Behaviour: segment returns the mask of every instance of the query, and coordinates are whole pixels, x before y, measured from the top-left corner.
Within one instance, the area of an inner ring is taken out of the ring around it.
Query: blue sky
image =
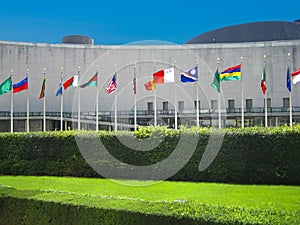
[[[300,19],[300,0],[293,0],[276,2],[272,1],[244,1],[230,0],[226,1],[176,0],[171,1],[157,0],[145,1],[129,0],[125,1],[117,0],[88,0],[84,1],[43,0],[15,0],[7,1],[1,1],[0,10],[0,19],[1,23],[0,40],[11,41],[30,42],[53,43],[61,43],[62,37],[66,35],[72,35],[77,34],[90,36],[95,39],[95,44],[125,44],[137,41],[148,40],[158,40],[172,42],[178,44],[182,44],[199,34],[219,28],[244,23],[262,21],[292,21],[296,19]]]

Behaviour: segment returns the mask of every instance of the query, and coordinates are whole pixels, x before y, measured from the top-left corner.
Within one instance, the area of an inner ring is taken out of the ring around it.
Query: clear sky
[[[238,24],[261,21],[292,21],[296,19],[300,19],[300,0],[276,1],[262,0],[258,1],[226,0],[218,1],[204,0],[175,0],[171,1],[157,0],[146,1],[140,0],[129,0],[125,1],[117,0],[75,0],[71,1],[65,0],[2,0],[0,6],[0,19],[1,23],[0,36],[0,40],[26,42],[57,43],[61,43],[63,36],[76,34],[89,36],[95,39],[95,44],[126,44],[131,42],[147,40],[158,40],[172,42],[177,44],[181,44],[198,35],[215,29]]]

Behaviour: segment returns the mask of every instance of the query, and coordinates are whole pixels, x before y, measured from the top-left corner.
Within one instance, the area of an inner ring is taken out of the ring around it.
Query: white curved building
[[[46,69],[46,130],[60,129],[60,97],[55,96],[60,80],[62,69],[64,81],[79,72],[79,84],[86,83],[99,69],[98,87],[92,87],[80,88],[80,110],[78,106],[79,89],[75,87],[68,88],[63,95],[63,129],[72,128],[78,128],[77,111],[81,113],[80,122],[80,129],[95,129],[96,119],[96,100],[98,95],[99,129],[114,129],[115,121],[114,111],[117,111],[118,129],[134,129],[134,108],[136,96],[137,120],[138,125],[158,124],[174,127],[177,120],[177,125],[196,125],[198,114],[200,126],[218,126],[218,92],[210,86],[217,68],[221,71],[229,67],[242,63],[242,81],[221,81],[221,110],[222,126],[241,126],[242,116],[242,104],[244,109],[244,126],[265,126],[264,99],[260,85],[262,73],[265,67],[267,76],[267,89],[268,125],[274,126],[289,123],[289,105],[290,97],[286,87],[287,66],[293,71],[300,67],[300,24],[293,22],[272,22],[251,24],[239,25],[201,35],[182,45],[144,41],[121,46],[65,43],[61,44],[23,43],[0,41],[0,83],[4,82],[10,75],[13,69],[13,84],[25,78],[27,69],[29,69],[29,90],[13,94],[13,131],[26,131],[27,94],[29,101],[29,131],[43,130],[43,101],[39,97],[42,85],[44,68]],[[143,84],[151,80],[153,72],[175,66],[175,83],[165,84],[158,84],[156,91],[147,91]],[[7,93],[0,96],[0,131],[11,131],[11,93]],[[300,88],[297,84],[292,87],[291,97],[293,109],[293,122],[300,122]],[[180,83],[180,73],[196,66],[198,65],[199,82],[195,83]],[[115,73],[117,74],[117,91],[111,95],[106,94],[105,89]],[[134,68],[136,72],[137,84],[137,95],[133,93]],[[199,115],[196,110],[197,91],[198,85]],[[273,30],[277,35],[265,35]],[[249,38],[249,29],[253,37]],[[176,110],[177,118],[173,115]],[[233,42],[229,40],[231,34]],[[156,113],[152,112],[156,107]],[[222,35],[227,38],[221,39]],[[265,29],[265,33],[260,32]],[[240,34],[240,38],[235,37]]]

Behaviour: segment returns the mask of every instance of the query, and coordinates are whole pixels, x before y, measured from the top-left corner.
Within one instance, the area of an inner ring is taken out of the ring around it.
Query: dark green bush
[[[44,175],[97,177],[101,176],[91,168],[79,151],[75,138],[82,138],[85,148],[89,149],[89,154],[95,154],[94,166],[100,165],[115,168],[123,168],[131,165],[144,166],[155,164],[167,158],[177,146],[180,136],[185,132],[199,135],[197,148],[188,163],[176,174],[168,179],[170,180],[191,181],[225,182],[234,183],[275,184],[283,184],[300,185],[300,161],[300,126],[290,127],[267,128],[224,129],[225,134],[221,149],[211,165],[206,170],[199,172],[199,163],[203,155],[210,137],[213,130],[206,128],[192,128],[188,129],[182,128],[177,131],[164,128],[142,128],[134,134],[137,139],[146,139],[150,137],[155,140],[164,137],[163,142],[151,151],[135,151],[123,145],[118,138],[132,138],[132,133],[126,132],[120,132],[117,136],[112,132],[101,132],[97,133],[84,131],[80,132],[70,131],[60,132],[16,133],[0,133],[0,174],[7,175]],[[98,137],[110,154],[123,163],[114,165],[107,161],[97,159],[97,150],[93,140]],[[119,178],[128,178],[127,174],[120,171],[113,174]],[[189,140],[185,140],[185,147],[189,148]],[[164,168],[155,168],[160,171]],[[141,140],[140,145],[144,144]]]

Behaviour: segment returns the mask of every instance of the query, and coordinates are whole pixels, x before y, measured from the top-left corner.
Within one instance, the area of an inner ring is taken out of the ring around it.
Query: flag
[[[136,78],[134,75],[133,82],[133,92],[135,96],[136,94]]]
[[[291,74],[293,78],[293,84],[295,84],[299,82],[300,80],[300,69],[299,67],[296,71]]]
[[[61,78],[59,85],[59,87],[56,93],[56,96],[58,96],[62,95],[63,91],[63,84],[62,86],[63,79]]]
[[[291,78],[290,69],[288,66],[287,70],[286,81],[286,85],[289,92],[291,92]]]
[[[171,68],[167,69],[161,70],[153,74],[154,82],[156,84],[167,83],[171,83],[175,82],[174,75],[174,68]]]
[[[72,76],[72,77],[67,80],[67,81],[63,83],[64,90],[66,90],[68,88],[74,86],[72,85],[74,81],[74,76]]]
[[[198,81],[198,68],[197,66],[193,68],[186,72],[181,73],[181,82],[186,83],[190,82],[194,82]]]
[[[45,94],[45,90],[46,86],[45,87],[46,78],[44,77],[41,90],[39,98],[40,99],[44,98]]]
[[[151,90],[155,90],[156,88],[156,86],[154,82],[154,78],[152,78],[149,82],[145,83],[144,86],[146,89],[146,90],[150,91]]]
[[[22,92],[20,91],[27,90],[28,88],[28,77],[25,78],[21,81],[13,85],[13,93]]]
[[[262,74],[261,82],[261,86],[263,94],[265,95],[267,89],[266,84],[266,76],[265,67]]]
[[[214,76],[214,80],[213,81],[210,85],[219,92],[220,92],[220,75],[218,71],[218,69],[217,69]]]
[[[111,81],[108,86],[105,90],[107,94],[111,94],[111,93],[115,92],[117,86],[116,79],[116,75],[114,75]]]
[[[7,80],[6,80],[1,84],[0,85],[0,96],[10,91],[11,91],[12,85],[12,80],[10,76]]]
[[[226,69],[222,72],[220,74],[220,81],[221,81],[225,80],[223,81],[237,80],[241,80],[241,64],[239,64],[239,65],[231,67]]]
[[[82,88],[88,87],[97,86],[98,72],[96,72],[96,73],[88,82],[81,85],[79,86]]]

